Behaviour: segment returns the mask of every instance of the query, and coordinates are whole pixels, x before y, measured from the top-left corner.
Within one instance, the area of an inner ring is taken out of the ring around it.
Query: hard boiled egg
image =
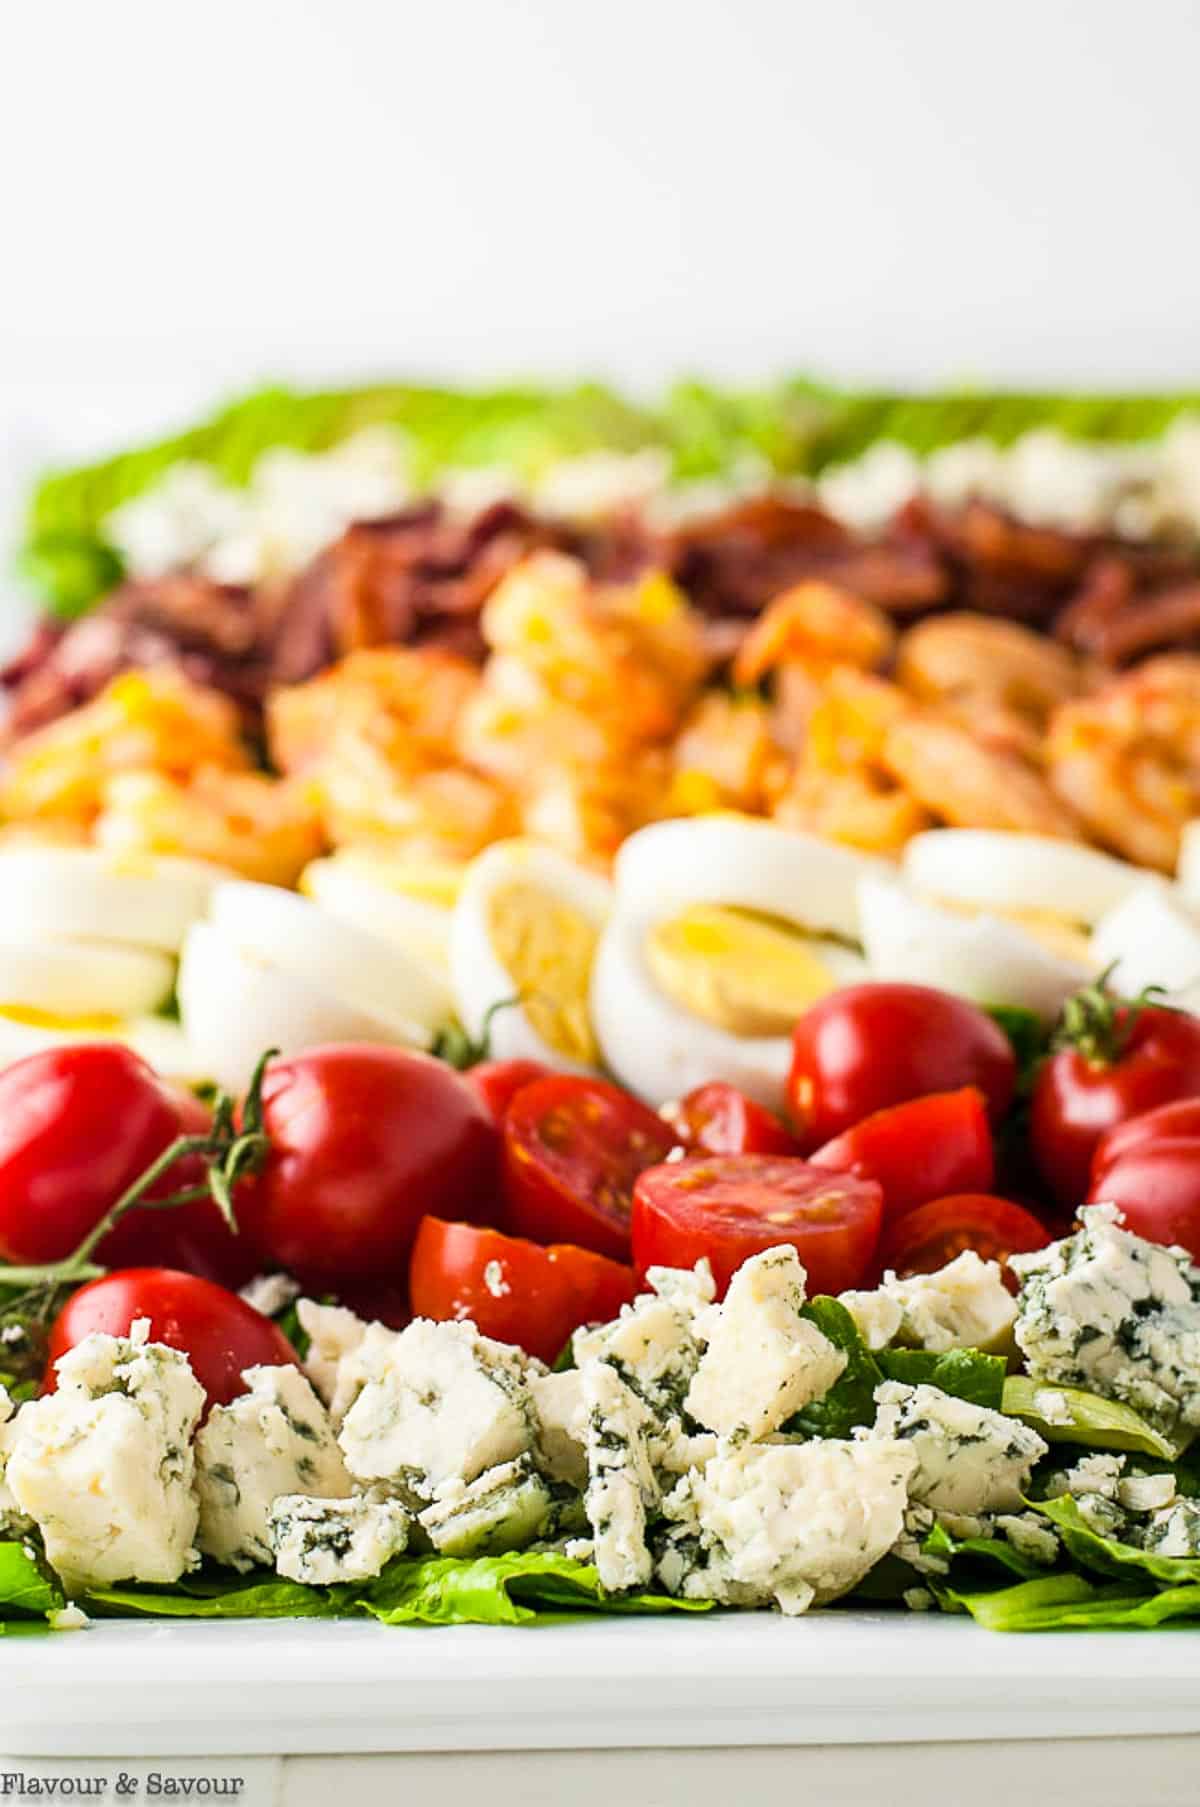
[[[1108,982],[1116,992],[1133,997],[1152,985],[1162,987],[1177,1004],[1200,1012],[1200,912],[1193,908],[1179,889],[1148,883],[1110,911],[1096,926],[1091,943],[1097,970],[1112,969]]]
[[[612,891],[607,881],[549,847],[529,841],[513,840],[494,843],[469,866],[454,912],[451,934],[451,975],[458,1014],[469,1035],[479,1040],[486,1032],[490,1051],[497,1058],[531,1058],[566,1072],[590,1072],[599,1064],[599,1051],[589,1012],[589,982],[598,941],[611,907]]]
[[[169,998],[176,968],[169,955],[150,948],[123,946],[103,940],[38,940],[30,936],[0,938],[0,1007],[67,1019],[103,1017],[118,1019],[152,1013]]]
[[[1092,848],[1058,838],[998,830],[940,829],[920,833],[908,842],[900,865],[905,880],[923,896],[1019,918],[1025,917],[1050,923],[1091,926],[1146,882],[1157,883],[1145,870]]]
[[[189,926],[204,914],[208,895],[223,873],[201,862],[168,856],[118,856],[95,848],[16,846],[0,851],[0,940],[80,938],[177,953]]]
[[[1056,1015],[1066,997],[1092,977],[1088,962],[1057,955],[1020,925],[988,912],[971,915],[927,901],[897,879],[864,878],[859,888],[859,909],[864,952],[872,979],[906,981],[939,988],[982,1004],[1022,1006],[1049,1020]]]
[[[299,888],[325,911],[406,950],[421,963],[448,972],[451,919],[465,869],[458,865],[394,860],[359,849],[348,849],[310,864],[301,877]]]
[[[864,975],[862,959],[846,942],[857,934],[856,886],[863,874],[887,869],[879,861],[807,835],[737,815],[717,815],[655,824],[627,840],[616,862],[617,911],[602,941],[592,980],[592,1014],[606,1062],[626,1085],[658,1106],[715,1077],[726,1079],[768,1105],[779,1107],[791,1053],[790,1032],[797,1018],[819,997]]]

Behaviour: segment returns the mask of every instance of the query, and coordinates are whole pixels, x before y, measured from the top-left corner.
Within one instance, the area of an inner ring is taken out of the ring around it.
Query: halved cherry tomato
[[[519,1235],[546,1243],[564,1240],[618,1260],[628,1256],[633,1185],[639,1172],[664,1160],[676,1142],[673,1131],[660,1117],[615,1085],[596,1079],[556,1075],[520,1089],[510,1104],[504,1124],[504,1179],[508,1210],[507,1227]]]
[[[1120,1209],[1125,1227],[1153,1242],[1183,1246],[1200,1263],[1200,1097],[1169,1103],[1118,1126],[1103,1136],[1095,1152],[1087,1203],[1112,1203]]]
[[[508,1107],[516,1093],[525,1086],[552,1074],[552,1069],[540,1062],[526,1058],[514,1058],[507,1060],[491,1060],[480,1062],[466,1071],[463,1077],[483,1105],[497,1128],[501,1127]]]
[[[426,1055],[390,1046],[349,1044],[314,1048],[268,1067],[263,1087],[263,1122],[271,1146],[262,1170],[239,1189],[235,1209],[248,1237],[268,1258],[311,1285],[401,1280],[421,1217],[433,1207],[457,1217],[488,1220],[498,1209],[497,1135],[475,1093],[453,1068]]]
[[[242,1371],[256,1365],[297,1364],[297,1354],[276,1324],[230,1291],[196,1276],[159,1267],[121,1270],[87,1283],[69,1299],[52,1325],[49,1338],[49,1363],[42,1386],[52,1392],[58,1383],[53,1363],[93,1331],[123,1337],[138,1318],[150,1319],[150,1339],[186,1353],[210,1404],[227,1403],[245,1391]]]
[[[1183,1012],[1116,998],[1097,986],[1080,993],[1065,1007],[1062,1033],[1069,1041],[1043,1063],[1033,1088],[1030,1111],[1030,1140],[1037,1168],[1061,1205],[1073,1211],[1087,1196],[1093,1158],[1101,1138],[1111,1129],[1158,1106],[1200,1094],[1200,1020]]]
[[[502,1342],[515,1343],[549,1364],[562,1352],[572,1332],[582,1324],[610,1320],[635,1296],[633,1269],[589,1250],[566,1244],[545,1247],[489,1229],[429,1217],[421,1223],[410,1262],[410,1296],[414,1314],[440,1320],[471,1319],[484,1334]]]
[[[697,1088],[663,1113],[684,1146],[693,1151],[715,1153],[797,1154],[799,1150],[796,1140],[773,1112],[726,1082],[714,1081]]]
[[[1016,1065],[1012,1045],[994,1021],[974,1005],[952,995],[920,985],[878,982],[849,987],[832,993],[804,1013],[795,1026],[788,1089],[789,1110],[804,1150],[814,1150],[875,1112],[922,1096],[973,1086],[982,1091],[993,1123],[1003,1117],[1015,1093]]]
[[[1003,1261],[1012,1254],[1029,1252],[1047,1246],[1052,1239],[1046,1227],[1031,1213],[1011,1201],[989,1195],[965,1194],[937,1199],[915,1209],[890,1227],[882,1242],[877,1262],[880,1272],[893,1268],[900,1276],[935,1272],[969,1248],[985,1259]]]
[[[874,1254],[883,1211],[880,1186],[850,1175],[832,1174],[795,1157],[750,1155],[695,1155],[650,1169],[639,1176],[634,1187],[633,1248],[635,1269],[642,1274],[653,1264],[688,1268],[703,1256],[710,1261],[720,1297],[740,1264],[752,1254],[780,1244],[793,1244],[809,1274],[809,1293],[834,1293],[859,1284]]]
[[[982,1095],[972,1087],[953,1092],[935,1094],[876,1112],[810,1156],[812,1165],[876,1181],[882,1188],[885,1223],[891,1223],[928,1201],[956,1192],[985,1192],[994,1182],[994,1147]]]

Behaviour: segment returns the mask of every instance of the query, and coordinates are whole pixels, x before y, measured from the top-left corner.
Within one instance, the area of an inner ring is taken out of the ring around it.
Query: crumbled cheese
[[[586,1514],[593,1531],[594,1562],[603,1586],[613,1592],[646,1585],[652,1573],[652,1557],[646,1542],[647,1514],[658,1505],[660,1496],[652,1462],[650,1440],[657,1426],[651,1412],[607,1361],[593,1359],[582,1370],[583,1397],[587,1416],[588,1483],[585,1495]]]
[[[68,1602],[65,1606],[50,1613],[48,1619],[51,1629],[57,1631],[73,1631],[88,1629],[93,1623],[86,1613],[74,1602]]]
[[[239,1295],[243,1300],[265,1316],[272,1317],[283,1311],[299,1296],[301,1289],[300,1284],[284,1273],[267,1273],[255,1276],[240,1289]]]
[[[1058,1558],[1060,1547],[1059,1538],[1046,1522],[1035,1513],[1024,1512],[1015,1514],[998,1514],[995,1526],[1018,1553],[1045,1566],[1052,1566]]]
[[[708,1327],[708,1344],[686,1397],[686,1410],[699,1424],[726,1437],[760,1439],[774,1431],[803,1406],[822,1396],[842,1373],[847,1359],[814,1325],[800,1315],[805,1299],[805,1272],[793,1247],[785,1245],[765,1251],[745,1262],[731,1280],[725,1301]]]
[[[324,1407],[307,1378],[294,1366],[258,1366],[244,1371],[248,1390],[228,1405],[215,1405],[195,1438],[196,1488],[200,1511],[197,1545],[202,1552],[240,1571],[273,1561],[268,1519],[273,1501],[282,1495],[305,1494],[338,1498],[351,1493],[351,1483]]]
[[[1012,1265],[1022,1278],[1015,1335],[1035,1378],[1084,1388],[1127,1404],[1165,1430],[1200,1426],[1200,1273],[1183,1250],[1158,1246],[1121,1229],[1111,1208],[1085,1207],[1081,1231],[1034,1254],[1013,1257]]]
[[[1179,1498],[1169,1505],[1153,1512],[1139,1539],[1142,1548],[1159,1556],[1185,1559],[1200,1557],[1200,1501],[1190,1498]]]
[[[196,1560],[193,1545],[197,1525],[192,1440],[205,1398],[184,1354],[148,1340],[148,1321],[138,1320],[127,1338],[92,1333],[57,1363],[58,1391],[21,1408],[6,1465],[6,1480],[21,1510],[38,1524],[49,1560],[66,1582],[81,1588],[130,1580],[172,1583]]]
[[[971,1514],[1019,1509],[1033,1465],[1049,1448],[1032,1429],[1005,1415],[952,1396],[933,1386],[886,1382],[874,1392],[878,1410],[874,1426],[860,1434],[867,1439],[900,1440],[911,1446],[918,1460],[911,1484],[911,1497],[938,1512]]]
[[[359,1390],[342,1423],[339,1439],[349,1472],[360,1480],[410,1481],[430,1497],[439,1484],[454,1477],[469,1483],[486,1469],[511,1460],[531,1447],[538,1423],[527,1383],[538,1371],[520,1351],[482,1336],[470,1322],[433,1322],[418,1318],[397,1334],[378,1324],[369,1327],[348,1363]]]
[[[302,1329],[309,1339],[309,1349],[303,1365],[304,1372],[327,1407],[334,1427],[339,1427],[361,1384],[351,1361],[367,1332],[368,1324],[347,1308],[324,1305],[302,1297],[297,1304],[297,1316]]]
[[[1167,1473],[1130,1476],[1119,1481],[1117,1493],[1118,1502],[1126,1511],[1135,1514],[1150,1513],[1172,1504],[1176,1494],[1176,1484],[1174,1474]]]
[[[584,1397],[582,1376],[578,1369],[535,1377],[530,1384],[530,1393],[538,1425],[536,1449],[539,1466],[550,1479],[582,1489],[587,1485],[588,1469],[586,1448],[588,1412]]]
[[[269,1535],[276,1568],[280,1576],[310,1585],[326,1585],[371,1579],[379,1574],[390,1559],[407,1548],[411,1519],[402,1503],[373,1490],[344,1498],[324,1499],[301,1495],[281,1496],[274,1501],[269,1513]]]
[[[899,1278],[893,1273],[886,1274],[880,1290],[899,1307],[902,1319],[896,1334],[897,1340],[938,1354],[958,1347],[1001,1351],[1010,1343],[1017,1305],[1004,1283],[999,1263],[982,1260],[974,1250],[964,1250],[951,1262],[933,1274]]]
[[[420,1524],[439,1554],[458,1557],[502,1553],[522,1547],[544,1535],[554,1510],[554,1498],[527,1455],[485,1471],[468,1485],[440,1498],[418,1516]]]
[[[666,1285],[663,1291],[639,1295],[632,1303],[623,1307],[617,1319],[606,1325],[576,1331],[572,1351],[580,1369],[596,1359],[606,1361],[654,1412],[662,1417],[678,1413],[701,1358],[696,1314],[703,1301],[699,1290]]]
[[[880,1289],[872,1291],[846,1291],[837,1296],[854,1321],[857,1329],[868,1349],[875,1352],[887,1347],[895,1341],[904,1319],[904,1312],[899,1303],[889,1292]]]

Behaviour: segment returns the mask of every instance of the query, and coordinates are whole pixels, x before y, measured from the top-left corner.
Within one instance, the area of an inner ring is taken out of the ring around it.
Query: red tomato
[[[1076,1044],[1061,1047],[1041,1066],[1031,1098],[1030,1135],[1034,1159],[1044,1180],[1064,1208],[1075,1209],[1087,1195],[1092,1159],[1101,1137],[1110,1129],[1159,1105],[1200,1094],[1200,1019],[1165,1008],[1113,999],[1096,986],[1070,1001],[1064,1014],[1064,1033]]]
[[[440,1320],[471,1319],[484,1334],[503,1342],[517,1344],[548,1363],[553,1363],[565,1347],[572,1332],[582,1324],[612,1319],[636,1292],[632,1268],[568,1243],[545,1247],[492,1230],[425,1217],[418,1233],[410,1265],[410,1293],[414,1314]]]
[[[661,1118],[619,1087],[600,1080],[556,1075],[520,1089],[509,1107],[504,1127],[504,1171],[509,1227],[520,1235],[546,1243],[565,1240],[618,1260],[628,1256],[633,1185],[639,1172],[662,1161],[676,1143],[673,1131]]]
[[[811,1155],[812,1165],[878,1182],[882,1190],[885,1222],[892,1222],[924,1203],[952,1192],[984,1192],[994,1183],[994,1149],[982,1095],[972,1087],[955,1092],[934,1094],[874,1113]]]
[[[150,1339],[186,1353],[210,1404],[227,1403],[245,1391],[241,1373],[250,1366],[296,1364],[296,1352],[277,1326],[231,1291],[196,1276],[164,1268],[138,1268],[115,1272],[86,1284],[68,1300],[51,1327],[45,1390],[54,1391],[57,1381],[53,1363],[93,1331],[125,1336],[136,1319],[150,1319]]]
[[[810,1293],[834,1293],[859,1284],[874,1252],[883,1213],[880,1186],[848,1175],[833,1175],[796,1157],[744,1155],[716,1156],[696,1155],[652,1168],[639,1176],[634,1189],[633,1228],[634,1266],[640,1274],[653,1264],[690,1268],[702,1256],[709,1259],[720,1296],[742,1261],[765,1248],[791,1243],[808,1271]]]
[[[697,1088],[663,1114],[675,1131],[679,1141],[692,1151],[715,1153],[797,1154],[798,1146],[795,1139],[776,1115],[730,1084],[716,1080]]]
[[[508,1107],[516,1093],[524,1086],[551,1075],[553,1069],[533,1059],[516,1058],[508,1060],[490,1060],[481,1062],[466,1071],[463,1076],[482,1104],[497,1128],[501,1127]]]
[[[487,1219],[497,1204],[497,1135],[478,1099],[459,1073],[429,1056],[382,1045],[343,1045],[315,1049],[269,1066],[263,1086],[264,1124],[271,1146],[263,1170],[238,1191],[237,1213],[250,1239],[274,1263],[315,1283],[361,1280],[386,1281],[401,1275],[421,1217],[431,1210],[469,1219]]]
[[[1155,1108],[1123,1122],[1104,1134],[1097,1145],[1090,1170],[1090,1191],[1094,1195],[1096,1186],[1107,1171],[1146,1145],[1200,1138],[1200,1097],[1187,1097]]]
[[[983,1194],[964,1194],[941,1198],[922,1205],[891,1226],[880,1247],[878,1265],[880,1272],[892,1268],[900,1275],[936,1272],[966,1249],[974,1249],[983,1259],[1004,1261],[1010,1254],[1029,1252],[1046,1246],[1052,1239],[1044,1225],[1026,1209],[1006,1199]]]
[[[1117,1204],[1127,1229],[1153,1242],[1183,1246],[1200,1263],[1200,1099],[1187,1099],[1168,1104],[1116,1127],[1102,1138],[1095,1155],[1087,1202]]]
[[[923,1096],[973,1086],[983,1093],[993,1123],[1003,1116],[1012,1100],[1016,1078],[1016,1061],[1008,1038],[986,1014],[962,999],[924,986],[896,983],[867,983],[834,992],[807,1011],[796,1024],[788,1086],[789,1107],[805,1150],[815,1149],[877,1111]]]
[[[196,1100],[170,1090],[142,1059],[118,1043],[95,1043],[54,1049],[19,1061],[0,1074],[0,1258],[22,1265],[62,1260],[73,1251],[104,1214],[174,1139],[205,1130],[209,1117]],[[100,1246],[97,1257],[105,1263],[169,1256],[173,1264],[236,1280],[248,1277],[251,1266],[214,1205],[206,1202],[168,1212],[134,1210]],[[201,1178],[199,1161],[168,1172],[150,1194],[160,1198]]]

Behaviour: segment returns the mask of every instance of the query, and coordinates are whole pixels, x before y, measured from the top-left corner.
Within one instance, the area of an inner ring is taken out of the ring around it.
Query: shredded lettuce
[[[974,1593],[932,1585],[944,1610],[967,1612],[977,1623],[994,1632],[1023,1632],[1099,1628],[1153,1628],[1175,1620],[1200,1618],[1200,1586],[1186,1585],[1144,1595],[1121,1586],[1097,1586],[1077,1574],[1058,1574],[990,1592]]]
[[[1021,1418],[1049,1442],[1067,1442],[1099,1449],[1138,1452],[1172,1463],[1180,1452],[1179,1447],[1127,1406],[1087,1392],[1018,1375],[1006,1378],[1003,1389],[1003,1408],[1009,1415]],[[1043,1415],[1044,1395],[1051,1395],[1067,1414],[1067,1421]]]

